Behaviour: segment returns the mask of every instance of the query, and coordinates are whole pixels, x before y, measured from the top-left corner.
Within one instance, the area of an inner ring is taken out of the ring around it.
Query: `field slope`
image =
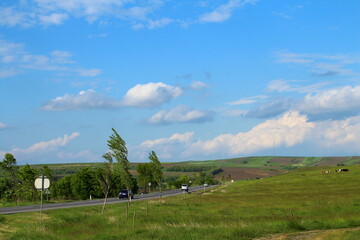
[[[49,211],[45,212],[43,224],[39,224],[39,213],[34,213],[0,216],[0,239],[7,239],[181,239],[358,239],[360,222],[360,189],[357,184],[360,176],[360,165],[346,166],[351,171],[335,173],[335,167],[329,167],[330,174],[321,174],[322,167],[317,167],[297,169],[285,174],[258,180],[247,180],[224,184],[208,192],[187,194],[175,197],[166,198],[161,202],[157,200],[132,203],[129,210],[129,217],[126,219],[126,204],[117,204],[108,206],[105,213],[101,215],[101,206]]]

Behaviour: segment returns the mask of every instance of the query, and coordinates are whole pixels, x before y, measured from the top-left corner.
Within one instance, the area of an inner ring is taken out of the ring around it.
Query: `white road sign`
[[[38,190],[47,189],[48,189],[50,185],[50,180],[44,176],[45,177],[40,176],[35,180],[34,184],[36,189],[37,188]]]

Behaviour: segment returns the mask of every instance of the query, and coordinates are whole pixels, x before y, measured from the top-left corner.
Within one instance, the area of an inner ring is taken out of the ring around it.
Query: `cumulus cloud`
[[[206,141],[199,141],[192,144],[187,151],[189,155],[202,153],[211,154],[215,153],[228,155],[228,156],[240,154],[250,154],[265,149],[271,148],[275,145],[293,146],[304,141],[305,137],[309,134],[314,127],[314,123],[308,122],[307,117],[296,112],[288,112],[279,118],[268,120],[258,125],[248,132],[242,132],[235,134],[223,134],[218,136],[213,139]]]
[[[188,107],[183,105],[180,105],[170,110],[164,110],[160,111],[151,117],[148,121],[149,123],[154,124],[160,124],[181,123],[185,123],[189,122],[196,123],[200,123],[210,121],[214,120],[213,119],[213,113],[209,111],[198,110],[194,110]]]
[[[307,114],[318,115],[324,115],[328,116],[330,114],[334,118],[338,118],[337,115],[341,115],[341,117],[347,116],[356,115],[360,113],[360,86],[354,86],[356,87],[348,86],[343,86],[343,87],[331,89],[315,94],[307,94],[298,106],[299,110]]]
[[[315,139],[323,146],[329,148],[347,149],[349,151],[360,153],[360,138],[359,134],[357,134],[360,130],[360,115],[355,117],[351,117],[344,120],[318,122],[316,132],[315,130],[313,134]]]
[[[344,86],[330,89],[320,90],[321,87],[328,83],[322,83],[306,86],[290,86],[286,81],[278,80],[270,84],[269,88],[280,92],[290,92],[292,91],[302,93],[308,92],[305,96],[295,99],[287,97],[272,98],[255,109],[248,110],[241,115],[258,118],[267,118],[276,116],[290,110],[295,110],[307,115],[312,120],[339,119],[343,119],[350,116],[355,116],[360,114],[360,86]],[[241,99],[233,103],[241,104],[253,103],[252,99]]]
[[[98,93],[94,90],[90,89],[85,91],[80,91],[77,95],[65,94],[64,96],[58,97],[49,101],[42,106],[40,110],[49,111],[64,111],[70,110],[93,109],[108,109],[120,107],[120,103],[114,100],[107,98],[101,94]]]
[[[257,125],[249,131],[230,134],[221,134],[211,139],[205,140],[196,140],[194,132],[189,132],[182,134],[175,134],[167,138],[161,138],[153,140],[148,140],[133,148],[130,151],[134,158],[145,160],[149,151],[154,150],[164,159],[183,160],[198,158],[203,159],[208,158],[237,157],[245,155],[256,154],[275,148],[294,148],[301,149],[301,146],[307,146],[307,150],[308,154],[321,153],[322,155],[333,154],[344,154],[344,152],[354,155],[360,154],[360,135],[356,133],[360,132],[360,116],[351,117],[343,120],[329,120],[316,122],[309,120],[307,116],[296,111],[289,111],[278,117],[267,120]]]
[[[233,12],[236,8],[240,8],[249,3],[254,3],[257,1],[253,0],[230,0],[225,4],[221,5],[211,12],[202,15],[199,19],[200,22],[222,22],[228,20],[231,16]]]
[[[179,87],[171,86],[161,82],[155,83],[152,82],[147,84],[139,84],[128,90],[123,99],[122,104],[126,106],[139,107],[154,107],[160,105],[173,99],[181,95],[184,91]]]

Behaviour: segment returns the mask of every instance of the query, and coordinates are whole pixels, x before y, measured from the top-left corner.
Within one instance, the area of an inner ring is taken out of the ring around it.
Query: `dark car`
[[[132,200],[133,199],[133,195],[132,191],[128,191],[127,189],[122,189],[121,191],[120,189],[119,198],[120,199],[126,198],[125,199],[129,198],[129,194]]]

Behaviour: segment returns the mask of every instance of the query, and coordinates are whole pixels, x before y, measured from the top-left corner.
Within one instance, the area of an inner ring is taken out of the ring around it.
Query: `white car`
[[[182,184],[181,189],[182,190],[184,191],[188,191],[189,189],[187,184]]]

